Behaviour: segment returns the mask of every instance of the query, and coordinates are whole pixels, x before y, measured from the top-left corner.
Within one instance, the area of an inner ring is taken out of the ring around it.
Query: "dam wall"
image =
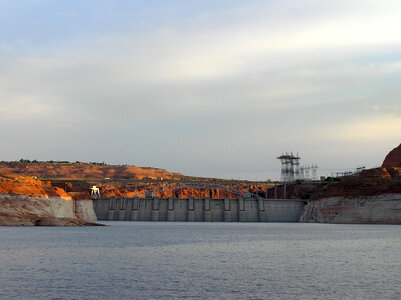
[[[236,199],[222,198],[224,199],[196,198],[161,198],[155,197],[145,198],[136,197],[132,198],[104,198],[93,200],[93,206],[98,220],[139,221],[166,221],[211,222],[298,222],[303,212],[306,203],[304,200],[290,199],[257,199],[244,197]]]

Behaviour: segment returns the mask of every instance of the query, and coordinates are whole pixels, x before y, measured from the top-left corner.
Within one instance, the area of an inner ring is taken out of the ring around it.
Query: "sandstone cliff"
[[[339,182],[326,184],[315,190],[311,195],[309,202],[305,208],[300,221],[305,222],[338,223],[374,223],[401,224],[401,180],[399,174],[400,168],[392,168],[387,170],[386,168],[378,168],[376,169],[367,170],[356,177],[344,178]]]
[[[84,212],[80,215],[75,214],[74,202],[70,195],[63,190],[57,187],[52,187],[50,183],[41,181],[27,176],[11,175],[2,174],[0,177],[0,225],[5,226],[75,226],[94,225],[85,221],[85,219],[89,214]]]
[[[382,167],[385,168],[397,167],[401,167],[401,143],[400,145],[392,150],[386,157],[383,162]]]
[[[350,224],[354,223],[367,224],[401,224],[401,194],[384,194],[386,195],[372,196],[363,196],[347,198],[343,197],[330,197],[308,202],[300,219],[300,222],[319,223],[327,223]]]
[[[312,195],[300,219],[301,222],[342,223],[369,223],[392,224],[401,224],[401,145],[389,153],[386,157],[381,168],[370,169],[362,172],[357,177],[346,178],[342,178],[339,182],[327,184],[316,190]]]

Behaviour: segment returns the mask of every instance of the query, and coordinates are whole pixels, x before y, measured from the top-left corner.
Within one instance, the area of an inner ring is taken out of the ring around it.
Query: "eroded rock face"
[[[0,194],[0,225],[5,226],[34,226],[43,225],[45,221],[46,225],[62,223],[66,225],[70,223],[70,226],[81,224],[85,224],[84,220],[80,220],[74,215],[72,200],[65,200],[58,197],[52,197],[48,198],[42,197],[35,197],[23,195],[18,195]],[[63,221],[58,222],[58,219],[63,219]]]
[[[397,167],[390,167],[386,168],[378,168],[366,170],[360,173],[357,177],[349,178],[343,178],[340,182],[327,184],[319,191],[312,196],[305,209],[299,221],[304,222],[351,224],[355,223],[366,224],[401,224],[401,168]]]
[[[57,187],[53,187],[50,182],[38,180],[28,176],[3,174],[0,174],[0,193],[7,194],[21,194],[29,196],[37,196],[41,197],[48,198],[52,196],[59,197],[66,200],[71,200],[71,196],[62,189]]]
[[[395,148],[388,154],[383,162],[382,167],[385,168],[397,167],[401,167],[401,143],[399,146]]]
[[[74,202],[69,194],[57,187],[53,187],[49,182],[45,182],[26,176],[0,174],[0,226],[75,226],[94,225],[87,223],[85,217],[90,216],[90,206],[86,205],[82,211],[82,215],[76,215],[74,211]]]
[[[386,195],[372,196],[365,196],[349,198],[341,197],[332,197],[310,201],[305,208],[300,220],[301,222],[322,223],[353,224],[401,224],[401,194],[384,194]]]

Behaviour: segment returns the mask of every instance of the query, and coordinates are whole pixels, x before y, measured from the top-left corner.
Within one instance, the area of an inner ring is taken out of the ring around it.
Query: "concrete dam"
[[[248,193],[239,198],[235,199],[225,198],[221,199],[201,198],[163,198],[150,196],[145,198],[136,197],[130,198],[125,197],[119,198],[101,198],[93,200],[94,210],[98,220],[139,221],[172,221],[205,222],[298,222],[305,206],[308,201],[299,199],[276,199],[254,198]]]

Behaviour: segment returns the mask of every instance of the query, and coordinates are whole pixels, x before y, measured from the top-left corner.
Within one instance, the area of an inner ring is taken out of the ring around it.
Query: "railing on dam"
[[[220,199],[202,198],[168,198],[152,197],[142,198],[138,197],[128,198],[102,198],[93,200],[94,208],[96,215],[99,220],[140,221],[170,221],[223,222],[297,222],[302,214],[306,201],[298,199],[266,199],[259,197],[250,197],[250,195],[246,195],[236,199],[224,198]]]

